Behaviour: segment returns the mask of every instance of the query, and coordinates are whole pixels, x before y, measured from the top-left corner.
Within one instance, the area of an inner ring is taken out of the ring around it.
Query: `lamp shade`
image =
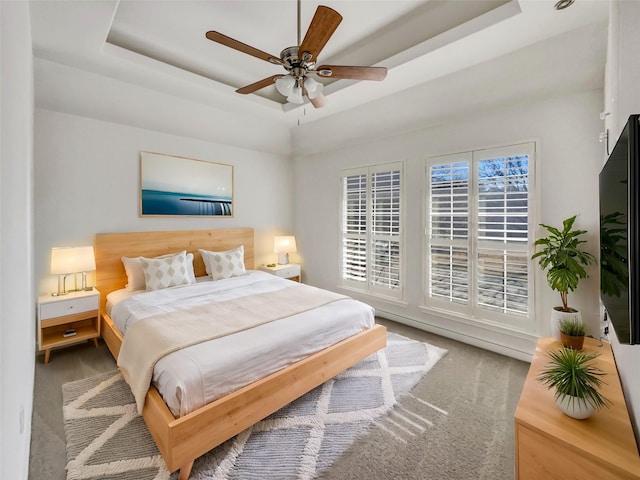
[[[295,78],[290,75],[286,75],[279,78],[275,81],[275,85],[278,92],[284,96],[288,96],[290,95],[295,84],[296,83]]]
[[[294,86],[291,93],[287,98],[288,101],[292,103],[299,104],[305,103],[304,102],[302,92],[302,88],[298,86]]]
[[[294,236],[275,236],[274,239],[274,253],[288,253],[297,252],[296,242]]]
[[[51,249],[51,274],[63,275],[71,273],[93,271],[96,269],[93,246],[83,246],[81,247],[63,247],[57,248],[55,247]]]

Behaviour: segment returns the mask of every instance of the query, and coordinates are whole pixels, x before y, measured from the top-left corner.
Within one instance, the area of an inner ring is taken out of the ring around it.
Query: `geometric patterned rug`
[[[333,379],[328,381],[204,455],[195,461],[190,478],[194,480],[216,479],[221,480],[309,480],[328,468],[359,436],[364,434],[379,417],[388,413],[447,352],[443,349],[387,332],[387,347],[360,362]],[[67,444],[67,480],[173,480],[178,476],[168,472],[142,417],[137,412],[134,397],[118,370],[63,385],[63,411]]]

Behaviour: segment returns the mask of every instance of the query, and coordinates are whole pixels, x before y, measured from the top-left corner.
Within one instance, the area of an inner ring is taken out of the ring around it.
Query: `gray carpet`
[[[311,479],[324,472],[360,437],[373,428],[389,436],[388,443],[407,444],[409,436],[422,437],[433,424],[432,415],[447,415],[445,408],[431,403],[410,392],[432,367],[446,354],[446,350],[390,333],[387,348],[360,363],[195,461],[191,477],[195,480],[208,479]],[[170,478],[141,417],[137,414],[130,390],[116,370],[63,385],[63,406],[68,462],[67,479],[157,479]],[[415,402],[429,409],[426,417],[407,402]]]
[[[355,441],[332,466],[318,477],[324,480],[513,480],[515,476],[514,447],[514,414],[528,369],[530,364],[467,345],[462,348],[456,342],[425,334],[424,339],[446,348],[449,352],[394,410],[405,409],[432,421],[424,433],[414,431],[410,434],[385,420],[381,422],[385,428],[374,427],[364,436]],[[411,327],[399,327],[398,333],[411,332]],[[398,441],[397,436],[401,436],[404,441]],[[395,420],[392,414],[387,419]]]

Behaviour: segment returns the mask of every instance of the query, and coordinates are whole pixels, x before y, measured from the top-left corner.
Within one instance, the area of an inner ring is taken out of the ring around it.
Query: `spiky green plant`
[[[539,264],[542,269],[547,271],[547,281],[550,287],[560,293],[563,312],[571,312],[567,300],[568,293],[576,288],[580,279],[588,277],[587,272],[583,267],[596,261],[593,255],[582,250],[580,245],[586,242],[580,238],[587,230],[572,230],[577,215],[574,216],[564,220],[562,230],[543,224],[539,224],[550,233],[547,237],[540,238],[535,241],[535,246],[543,245],[543,249],[533,255],[532,259],[539,258]]]
[[[558,400],[565,396],[575,397],[583,400],[593,406],[596,410],[606,406],[611,403],[598,390],[604,383],[600,377],[606,373],[591,363],[598,355],[597,353],[587,353],[567,348],[561,348],[560,350],[549,352],[550,363],[539,373],[537,380],[550,389],[555,388],[554,398]]]
[[[586,334],[586,330],[585,326],[583,322],[577,318],[562,318],[558,323],[559,330],[566,335],[574,337],[580,336],[584,336]]]

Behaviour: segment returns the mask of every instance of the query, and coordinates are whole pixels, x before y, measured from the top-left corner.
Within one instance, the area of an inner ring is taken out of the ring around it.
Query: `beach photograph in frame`
[[[141,200],[140,207],[140,216],[210,216],[233,217],[233,166],[224,164],[189,158],[142,151],[140,155]]]

